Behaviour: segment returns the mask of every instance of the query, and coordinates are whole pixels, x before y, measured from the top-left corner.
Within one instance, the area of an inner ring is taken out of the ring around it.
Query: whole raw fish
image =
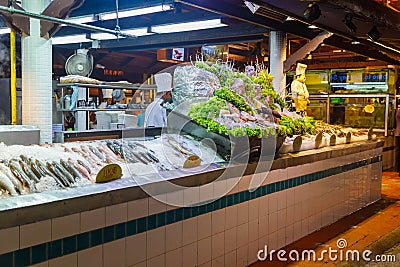
[[[0,172],[0,188],[2,188],[9,192],[12,196],[17,196],[18,194],[15,189],[13,184],[7,176],[2,172]]]

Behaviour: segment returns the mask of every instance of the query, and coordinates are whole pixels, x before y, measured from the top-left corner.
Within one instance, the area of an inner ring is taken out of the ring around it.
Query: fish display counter
[[[198,265],[228,257],[234,250],[237,256],[234,261],[243,267],[255,262],[258,251],[266,245],[271,249],[279,249],[381,198],[381,178],[383,141],[365,141],[320,148],[277,156],[274,160],[245,163],[228,162],[211,147],[190,137],[170,133],[144,139],[134,138],[113,139],[46,145],[18,146],[2,145],[0,151],[1,190],[0,207],[0,240],[10,240],[0,243],[0,266],[25,266],[37,264],[64,266],[86,266],[90,263],[103,267],[111,262],[115,266],[133,266],[145,263],[149,266],[164,266],[169,264]],[[96,174],[105,164],[116,163],[122,167],[122,178],[105,183],[96,183]],[[192,251],[194,247],[201,248],[188,263],[184,251]],[[230,235],[241,236],[230,243],[217,241],[227,239]],[[197,159],[187,161],[192,155],[198,155]]]

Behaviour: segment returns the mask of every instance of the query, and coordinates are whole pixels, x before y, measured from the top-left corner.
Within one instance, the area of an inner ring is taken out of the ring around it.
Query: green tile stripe
[[[251,192],[247,190],[224,196],[212,202],[201,203],[197,206],[179,208],[122,223],[60,239],[52,241],[0,255],[0,266],[15,267],[32,265],[79,251],[140,233],[197,216],[211,212],[274,193],[311,182],[315,181],[382,161],[382,156],[377,156],[372,158],[341,166],[328,169],[262,186]]]

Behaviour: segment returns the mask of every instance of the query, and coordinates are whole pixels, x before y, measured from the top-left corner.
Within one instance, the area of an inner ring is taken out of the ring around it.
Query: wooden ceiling
[[[400,53],[377,45],[367,40],[366,34],[373,24],[367,21],[363,22],[361,16],[355,23],[357,27],[357,33],[349,33],[342,21],[346,14],[354,12],[339,5],[347,0],[317,0],[322,10],[322,16],[314,23],[320,28],[314,29],[309,29],[310,22],[305,21],[303,11],[310,1],[298,0],[253,0],[262,7],[253,15],[241,0],[178,0],[174,1],[148,0],[131,1],[127,0],[119,0],[120,10],[131,8],[150,6],[161,2],[173,5],[173,9],[165,12],[143,15],[132,18],[124,18],[119,21],[122,29],[205,19],[212,18],[221,18],[229,27],[181,33],[161,34],[139,37],[135,39],[126,39],[102,41],[100,48],[90,50],[95,62],[95,70],[92,76],[100,75],[104,69],[122,69],[127,75],[122,78],[134,82],[143,82],[143,74],[153,74],[173,64],[157,61],[157,50],[162,48],[183,47],[189,47],[193,58],[203,44],[229,44],[230,58],[235,60],[238,65],[257,60],[264,60],[268,55],[268,34],[271,28],[288,32],[290,55],[295,51],[324,30],[329,30],[335,34],[326,40],[325,44],[312,53],[311,59],[315,64],[332,60],[336,62],[354,60],[362,62],[372,58],[378,59],[391,64],[399,64]],[[72,12],[71,17],[115,11],[115,0],[102,1],[100,6],[96,0],[86,0],[82,7]],[[80,44],[54,46],[54,66],[56,74],[62,75],[65,62],[69,55],[73,54],[75,49],[81,47],[91,48],[91,44],[84,43]],[[400,32],[378,25],[382,34],[381,41],[391,47],[400,47]],[[89,33],[89,31],[68,27],[64,27],[55,36],[63,36],[81,33]],[[400,9],[400,1],[396,0],[386,1],[376,0],[388,9],[395,10]],[[117,25],[115,20],[108,21],[97,21],[90,24],[97,26],[112,29]],[[342,49],[344,53],[333,53],[332,50]],[[287,16],[294,17],[295,21],[286,21]],[[365,6],[373,0],[364,0]],[[122,77],[108,77],[112,79],[117,79]],[[354,46],[354,41],[361,42]],[[353,59],[348,59],[351,54]]]

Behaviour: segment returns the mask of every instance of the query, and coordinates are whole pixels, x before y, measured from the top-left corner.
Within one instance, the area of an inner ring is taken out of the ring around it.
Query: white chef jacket
[[[145,127],[164,127],[166,123],[167,116],[166,115],[166,109],[160,105],[164,102],[162,98],[156,98],[155,101],[150,104],[149,105],[146,109],[145,116]]]
[[[309,98],[309,94],[306,84],[294,79],[291,85],[292,98],[296,98],[307,99]]]

